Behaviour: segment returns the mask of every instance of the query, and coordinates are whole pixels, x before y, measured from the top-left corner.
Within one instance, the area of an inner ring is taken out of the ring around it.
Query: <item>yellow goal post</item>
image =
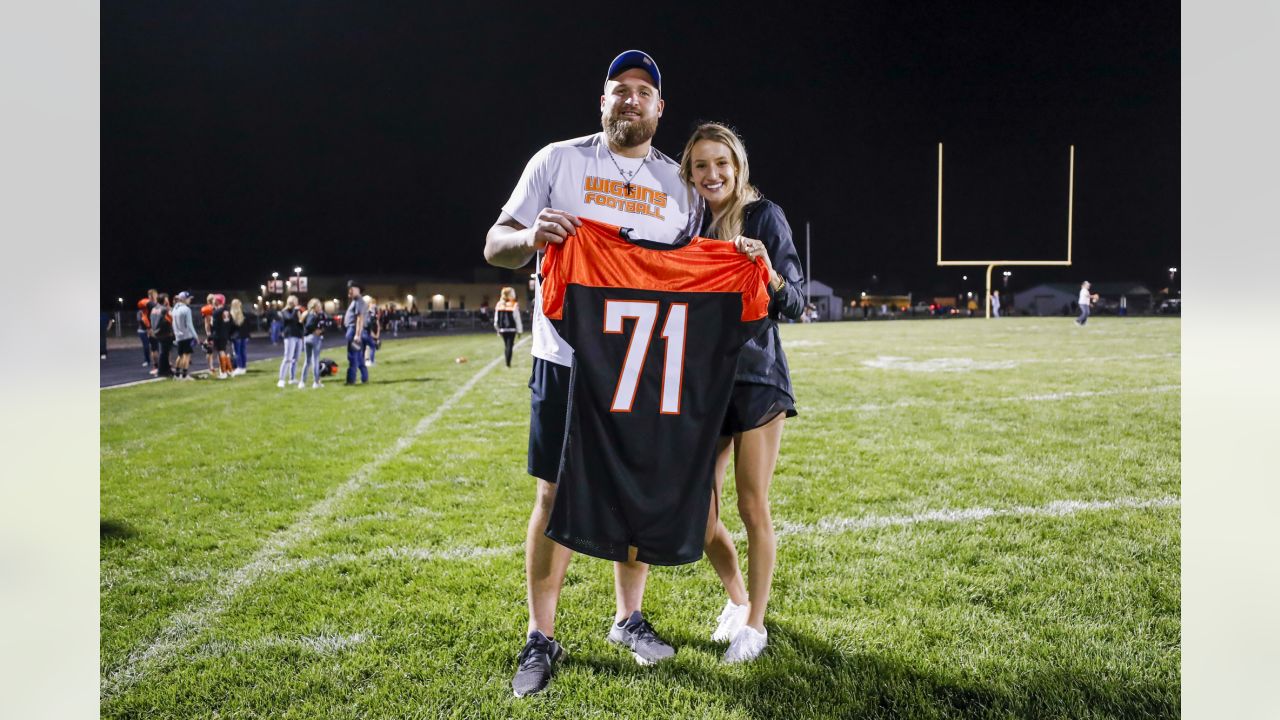
[[[996,266],[1070,266],[1072,262],[1072,235],[1074,178],[1074,145],[1069,146],[1068,199],[1066,236],[1067,240],[1066,260],[944,260],[942,240],[943,182],[943,142],[938,142],[937,202],[937,266],[986,266],[985,317],[991,317],[991,284],[992,272]]]

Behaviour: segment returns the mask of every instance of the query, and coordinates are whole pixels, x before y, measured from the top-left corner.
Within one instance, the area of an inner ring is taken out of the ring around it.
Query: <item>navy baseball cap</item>
[[[628,69],[635,68],[642,69],[650,75],[656,88],[661,92],[662,90],[661,76],[658,66],[651,56],[641,50],[627,50],[615,57],[609,67],[606,79],[606,83]]]

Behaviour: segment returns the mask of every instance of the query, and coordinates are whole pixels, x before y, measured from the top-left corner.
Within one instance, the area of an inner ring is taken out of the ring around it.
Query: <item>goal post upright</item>
[[[937,194],[937,265],[941,267],[950,266],[986,266],[985,311],[985,317],[991,318],[991,276],[995,266],[1070,266],[1072,261],[1073,208],[1074,198],[1074,145],[1069,145],[1068,202],[1067,233],[1067,256],[1065,260],[944,260],[942,248],[943,142],[938,142]]]

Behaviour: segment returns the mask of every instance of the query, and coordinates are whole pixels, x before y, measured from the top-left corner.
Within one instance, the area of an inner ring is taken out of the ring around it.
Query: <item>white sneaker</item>
[[[732,664],[752,661],[758,657],[767,645],[767,629],[763,634],[748,625],[744,625],[734,635],[730,645],[723,658],[723,663]]]
[[[235,368],[232,373],[234,375],[242,375],[246,373],[246,369],[244,368]]]
[[[306,387],[305,382],[298,382],[297,385],[297,389],[302,390],[306,389]]]
[[[323,387],[323,384],[318,382],[313,382],[312,386],[312,389],[318,389]]]
[[[150,367],[150,363],[151,362],[147,361],[141,364],[144,367]]]
[[[278,388],[284,388],[285,386],[285,381],[283,380],[278,380],[277,385]]]
[[[747,618],[749,605],[735,605],[732,600],[728,600],[724,608],[717,619],[717,626],[711,637],[712,642],[727,642],[731,640],[738,629],[744,626]]]

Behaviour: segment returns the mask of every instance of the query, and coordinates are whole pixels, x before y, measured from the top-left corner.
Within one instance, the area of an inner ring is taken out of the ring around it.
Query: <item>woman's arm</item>
[[[804,276],[793,240],[791,229],[782,209],[770,203],[758,211],[758,222],[752,223],[757,228],[749,228],[759,233],[758,237],[764,244],[775,272],[784,280],[783,286],[779,291],[771,284],[769,291],[771,300],[769,310],[770,314],[779,313],[791,319],[799,319],[803,313],[805,303]]]

